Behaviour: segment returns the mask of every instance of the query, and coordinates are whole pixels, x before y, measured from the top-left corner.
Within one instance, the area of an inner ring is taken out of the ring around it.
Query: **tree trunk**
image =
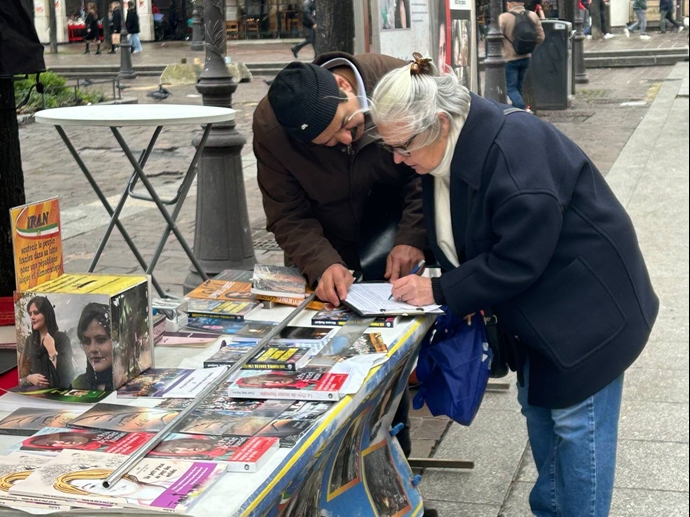
[[[0,79],[0,142],[4,143],[0,147],[0,194],[0,297],[11,296],[15,288],[15,276],[10,218],[9,209],[25,203],[24,183],[14,95],[14,86],[11,79]]]
[[[590,6],[591,28],[592,39],[602,39],[603,35],[601,23],[601,9],[605,9],[602,0],[592,0]]]
[[[317,55],[327,52],[338,51],[350,53],[354,53],[354,41],[355,35],[354,12],[353,0],[317,0],[316,6],[317,20],[317,33],[315,49]]]
[[[50,53],[54,54],[58,53],[57,42],[57,15],[54,0],[46,0],[48,9],[49,17],[49,41]]]

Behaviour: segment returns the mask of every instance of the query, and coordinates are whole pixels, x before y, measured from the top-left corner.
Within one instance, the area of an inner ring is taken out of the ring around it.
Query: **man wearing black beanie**
[[[387,259],[385,278],[394,280],[409,273],[424,257],[426,235],[423,223],[420,182],[413,171],[404,165],[396,165],[391,155],[379,147],[366,113],[369,95],[380,77],[406,63],[391,57],[371,53],[356,57],[345,53],[331,53],[317,57],[313,65],[297,62],[288,65],[273,81],[267,97],[260,102],[254,114],[254,152],[257,158],[258,181],[267,218],[267,226],[285,253],[286,261],[298,267],[316,288],[317,297],[338,306],[354,280],[348,270],[360,270],[360,232],[373,222],[362,220],[370,192],[375,189],[390,189],[391,196],[398,195],[404,199],[404,209]]]
[[[404,164],[396,165],[391,154],[378,145],[374,129],[366,115],[368,99],[379,79],[389,71],[405,65],[403,61],[383,55],[369,54],[356,57],[345,53],[331,53],[317,57],[313,65],[297,62],[288,65],[272,82],[268,95],[259,104],[254,114],[253,143],[268,229],[285,253],[286,262],[296,265],[316,288],[317,297],[338,306],[354,280],[349,270],[360,270],[361,234],[371,229],[377,221],[365,220],[365,209],[372,191],[377,190],[403,199],[403,208],[394,240],[384,251],[387,256],[384,277],[393,280],[408,274],[423,258],[427,242],[422,213],[421,185],[418,176]],[[409,399],[406,391],[392,424],[405,423],[405,428],[396,436],[408,457],[412,448],[409,433]]]

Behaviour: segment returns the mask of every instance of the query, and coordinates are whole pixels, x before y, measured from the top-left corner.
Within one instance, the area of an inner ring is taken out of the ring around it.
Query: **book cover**
[[[245,323],[237,321],[213,317],[199,316],[201,317],[190,318],[187,327],[191,329],[204,331],[210,333],[230,335],[234,334],[244,327]]]
[[[346,339],[341,341],[336,338],[330,341],[326,347],[320,353],[320,357],[328,357],[333,356],[339,359],[347,359],[363,355],[387,353],[387,346],[379,332],[374,332],[370,333],[365,333],[361,335],[352,343],[348,343]]]
[[[254,268],[254,273],[252,287],[252,293],[256,294],[289,298],[304,299],[306,296],[306,281],[298,269],[282,266],[277,266],[258,264]]]
[[[279,449],[280,442],[278,438],[272,437],[253,437],[240,447],[230,459],[228,463],[227,470],[231,472],[244,472],[253,473],[259,471],[266,463]]]
[[[208,369],[150,368],[117,390],[117,396],[123,398],[149,397],[158,398],[196,398],[207,386],[218,378],[225,370],[224,368]]]
[[[182,433],[191,434],[228,436],[253,436],[269,423],[274,417],[255,412],[227,411],[197,410],[192,412],[190,416],[181,423],[177,430]]]
[[[129,455],[137,450],[153,437],[155,433],[146,433],[138,432],[132,433],[68,428],[64,427],[46,427],[15,445],[11,450],[29,453],[38,453],[51,456],[55,456],[64,449],[95,451],[117,454]]]
[[[275,437],[280,439],[280,448],[293,448],[301,438],[315,425],[322,415],[334,406],[329,402],[320,402],[296,401],[278,417],[258,433],[257,436]]]
[[[174,459],[215,461],[222,462],[230,460],[240,447],[246,443],[250,438],[245,436],[222,436],[176,433],[171,433],[146,456],[151,457]]]
[[[342,326],[346,324],[348,320],[354,316],[357,317],[354,312],[347,308],[331,308],[319,312],[312,317],[312,325],[321,326]],[[401,316],[380,316],[375,318],[369,327],[388,328],[393,328],[400,320]]]
[[[311,343],[321,343],[330,338],[336,331],[336,329],[329,329],[309,327],[301,327],[287,326],[281,331],[279,335],[271,340],[272,342],[288,344]]]
[[[233,339],[237,341],[258,341],[266,336],[275,328],[277,324],[273,322],[264,322],[252,321],[247,323],[233,335]]]
[[[253,271],[249,270],[241,270],[227,269],[222,271],[214,277],[214,280],[233,281],[245,282],[251,284],[253,276]]]
[[[271,346],[267,345],[260,350],[257,355],[248,361],[242,368],[248,370],[278,370],[297,371],[306,365],[311,357],[311,349],[306,347],[290,346]]]
[[[190,299],[188,306],[188,313],[190,317],[209,317],[239,321],[244,321],[245,317],[262,308],[263,304],[256,302],[218,301],[212,300]]]
[[[329,374],[329,368],[316,368],[308,366],[296,372],[284,371],[262,371],[243,370],[227,391],[229,395],[238,398],[266,399],[305,400],[317,400],[336,401],[340,399],[339,389],[347,382],[347,374]]]
[[[35,432],[47,427],[66,427],[67,423],[82,414],[83,410],[72,411],[68,410],[63,411],[50,409],[32,408],[21,408],[16,410],[0,421],[0,434],[5,434],[25,436],[32,436]]]
[[[30,495],[24,496],[10,494],[8,490],[12,487],[22,483],[28,476],[51,460],[49,457],[25,453],[13,452],[4,456],[0,456],[0,504],[4,506],[18,507],[38,508],[48,511],[70,511],[70,506],[65,503],[45,501]]]
[[[218,338],[218,335],[212,333],[198,332],[183,329],[175,332],[164,332],[155,346],[170,346],[199,347],[204,347]]]
[[[9,390],[11,392],[34,398],[49,400],[62,403],[94,404],[102,400],[108,396],[109,392],[105,391],[74,389],[57,389],[53,388],[41,389],[37,389],[34,387],[29,386],[27,387],[16,387]]]
[[[234,365],[237,362],[252,348],[253,344],[228,342],[226,339],[222,339],[220,349],[210,357],[204,361],[203,366],[205,368],[212,368],[225,366],[230,367]]]
[[[129,432],[158,432],[179,414],[178,411],[104,403],[99,403],[78,417],[68,423],[69,428],[82,428]]]
[[[112,504],[129,508],[174,512],[187,512],[196,501],[218,478],[225,470],[225,465],[212,462],[176,460],[153,458],[144,458],[108,490],[101,483],[126,460],[128,456],[87,451],[64,450],[48,463],[28,476],[22,483],[11,488],[9,494],[32,495],[48,498],[57,498],[77,502]]]
[[[230,280],[225,280],[211,279],[204,282],[197,288],[186,294],[185,298],[189,301],[194,300],[236,301],[256,301],[255,296],[251,293],[252,285],[250,281],[245,282]]]
[[[199,409],[205,409],[223,411],[252,411],[262,405],[264,401],[240,399],[234,399],[228,395],[228,389],[232,382],[231,380],[226,380],[208,397],[200,404]],[[166,409],[179,411],[187,407],[191,401],[190,399],[164,399],[156,405],[156,409]]]

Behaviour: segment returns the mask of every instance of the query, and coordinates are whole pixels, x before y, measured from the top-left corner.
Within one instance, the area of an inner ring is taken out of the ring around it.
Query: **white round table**
[[[54,125],[65,144],[111,217],[108,227],[89,267],[89,272],[93,272],[116,225],[142,268],[151,276],[153,285],[160,296],[165,298],[165,293],[153,275],[153,271],[159,259],[170,233],[174,234],[203,280],[209,279],[175,223],[195,176],[197,165],[207,141],[213,124],[220,123],[232,123],[235,118],[235,109],[207,106],[163,104],[122,104],[118,105],[96,105],[58,108],[41,111],[34,116],[37,123]],[[134,169],[117,206],[113,209],[63,128],[65,126],[94,127],[109,127]],[[200,142],[175,197],[169,200],[162,200],[144,172],[144,167],[164,126],[170,125],[200,125],[205,126]],[[121,212],[128,197],[154,202],[168,223],[150,263],[146,262],[129,235],[119,218]],[[132,126],[147,126],[156,128],[146,149],[139,159],[135,157],[118,128]],[[148,195],[134,192],[134,188],[139,179],[145,185]],[[174,205],[173,213],[169,213],[165,205]]]

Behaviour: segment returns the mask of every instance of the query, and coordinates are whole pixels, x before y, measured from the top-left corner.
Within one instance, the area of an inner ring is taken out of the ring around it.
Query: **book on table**
[[[280,442],[279,438],[273,437],[263,437],[257,436],[252,438],[235,452],[228,462],[227,470],[231,472],[241,472],[254,473],[260,470],[273,455],[279,450]]]
[[[225,465],[214,462],[176,460],[146,457],[135,464],[130,471],[108,489],[103,487],[102,482],[126,460],[128,456],[98,452],[67,450],[62,451],[49,462],[31,473],[22,483],[10,488],[10,494],[28,495],[48,500],[68,501],[70,505],[91,507],[104,504],[118,507],[173,512],[187,512],[202,494],[206,492],[226,469]]]
[[[360,317],[347,307],[341,307],[339,308],[328,308],[315,314],[312,318],[312,325],[321,326],[344,326],[350,319]],[[369,326],[375,328],[393,328],[399,321],[402,316],[377,316]]]
[[[72,410],[61,410],[46,408],[36,408],[29,407],[18,409],[0,421],[0,434],[5,434],[25,436],[30,436],[42,429],[48,427],[65,427],[69,422],[83,413],[86,409]]]
[[[246,343],[242,342],[238,343],[233,342],[228,339],[224,338],[220,340],[220,348],[210,357],[203,362],[203,368],[214,368],[223,366],[230,367],[234,365],[244,357],[254,345],[253,343]]]
[[[347,382],[348,374],[330,374],[330,366],[321,366],[313,367],[309,365],[295,372],[274,370],[266,371],[242,370],[235,381],[229,387],[228,394],[233,397],[240,398],[263,399],[310,400],[336,401],[340,399],[340,388]]]
[[[252,285],[251,281],[222,280],[216,279],[211,279],[205,281],[196,288],[185,295],[185,298],[188,302],[193,299],[224,301],[256,301],[256,297],[251,293]]]
[[[262,304],[258,302],[248,301],[235,301],[219,300],[197,299],[188,299],[188,314],[190,318],[205,317],[242,321],[251,314],[263,308]]]
[[[225,372],[225,368],[186,369],[176,368],[150,368],[121,387],[117,391],[117,398],[133,398],[142,397],[165,398],[195,398],[200,395],[203,390]]]
[[[179,411],[154,408],[146,408],[126,405],[105,403],[98,403],[78,417],[70,421],[67,426],[71,428],[79,428],[96,429],[129,432],[157,432],[161,430],[178,415]]]
[[[282,266],[277,266],[258,264],[254,266],[254,273],[251,292],[256,295],[263,295],[287,298],[302,299],[306,298],[306,281],[298,269]]]
[[[310,347],[303,346],[277,345],[266,345],[252,358],[241,368],[248,370],[276,370],[297,371],[304,367],[309,361],[312,355]]]
[[[8,481],[0,484],[0,505],[16,508],[38,509],[40,514],[57,511],[69,511],[70,507],[68,503],[57,501],[50,501],[30,495],[9,494],[9,489],[20,484],[32,473],[44,465],[51,461],[51,457],[19,452],[13,452],[0,457],[0,479]]]
[[[218,338],[217,334],[180,329],[181,330],[171,332],[165,331],[161,336],[155,346],[192,347],[204,347]]]
[[[257,434],[257,436],[274,437],[280,438],[280,448],[294,448],[299,441],[319,420],[323,414],[333,407],[332,403],[328,402],[296,401],[275,419]]]

